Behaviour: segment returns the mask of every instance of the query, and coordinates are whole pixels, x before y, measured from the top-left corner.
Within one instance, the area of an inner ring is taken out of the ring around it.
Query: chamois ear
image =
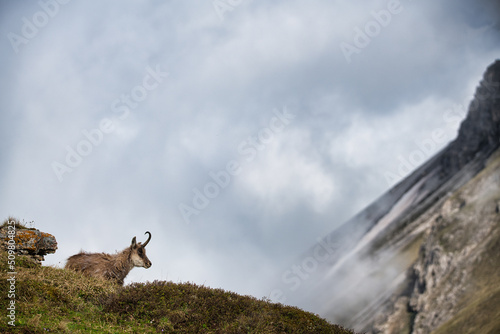
[[[136,237],[134,236],[131,243],[131,247],[137,246],[136,245]]]

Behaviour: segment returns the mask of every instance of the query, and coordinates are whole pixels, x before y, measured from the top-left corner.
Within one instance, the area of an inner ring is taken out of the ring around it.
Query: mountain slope
[[[410,269],[405,283],[406,290],[396,294],[384,305],[385,309],[381,312],[372,331],[383,333],[400,333],[401,326],[411,329],[411,333],[500,333],[500,251],[500,149],[488,161],[486,168],[442,203],[431,209],[423,221],[416,221],[428,226],[416,263]]]
[[[441,223],[445,224],[442,208],[457,204],[451,200],[472,183],[486,184],[475,179],[484,169],[497,163],[489,159],[500,146],[500,62],[498,60],[487,69],[470,105],[467,116],[461,125],[457,138],[445,148],[360,213],[321,240],[305,254],[294,268],[298,276],[284,275],[282,280],[288,301],[319,313],[334,321],[354,328],[361,331],[391,333],[430,333],[466,307],[458,301],[453,304],[440,303],[442,296],[424,294],[425,288],[415,282],[422,282],[428,273],[434,275],[430,265],[438,258],[433,250],[438,249],[435,229],[447,229],[447,236],[462,235],[462,239],[449,237],[450,247],[457,247],[461,251],[468,245],[459,224],[439,225],[436,220],[442,219]],[[470,206],[478,206],[478,211],[465,223],[477,230],[487,230],[492,218],[485,218],[486,210],[479,210],[483,202],[470,201]],[[461,262],[451,255],[442,256],[459,270],[473,273],[476,269],[476,264],[460,266]],[[479,187],[473,187],[480,199],[488,195]],[[470,286],[460,285],[460,289],[477,291]],[[400,328],[389,331],[390,324],[399,324]],[[477,300],[477,308],[484,304],[487,299]],[[445,304],[451,309],[445,312],[442,308]],[[438,303],[431,303],[432,298],[438,298]],[[433,314],[434,320],[427,319],[429,314]],[[460,202],[464,207],[468,208],[467,202]],[[456,295],[450,292],[446,298]],[[422,293],[418,297],[415,291]]]
[[[0,333],[201,333],[320,333],[353,334],[353,332],[331,324],[317,316],[294,307],[285,306],[217,289],[213,289],[189,283],[156,282],[120,287],[109,281],[85,276],[69,270],[38,266],[23,256],[15,256],[16,274],[10,274],[6,252],[0,248],[0,291],[4,292],[0,298],[0,307],[3,311],[3,319],[0,323]],[[11,300],[15,302],[12,312],[7,308],[12,306]],[[15,280],[8,281],[13,275]]]

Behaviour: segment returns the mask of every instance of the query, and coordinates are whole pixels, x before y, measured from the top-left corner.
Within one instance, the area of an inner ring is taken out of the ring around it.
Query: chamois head
[[[132,264],[136,267],[141,267],[148,268],[152,266],[151,262],[146,255],[146,250],[145,248],[151,239],[151,233],[148,231],[144,233],[149,235],[148,238],[144,244],[135,242],[137,241],[135,235],[131,242],[130,251],[130,257]]]

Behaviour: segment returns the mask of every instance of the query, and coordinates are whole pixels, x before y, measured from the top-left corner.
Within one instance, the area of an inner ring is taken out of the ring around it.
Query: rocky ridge
[[[404,329],[407,333],[424,334],[439,330],[444,333],[453,332],[453,323],[457,321],[472,325],[470,333],[496,333],[500,328],[500,319],[495,323],[495,316],[479,324],[474,318],[479,314],[500,313],[500,287],[497,283],[500,279],[500,149],[490,159],[485,169],[451,196],[431,209],[426,217],[415,223],[426,228],[418,259],[408,270],[405,284],[406,288],[395,294],[386,302],[384,311],[379,314],[370,332],[377,333],[400,333]],[[476,304],[482,304],[479,309],[460,315],[462,311]]]
[[[425,180],[419,190],[422,200],[415,202],[378,237],[371,251],[371,256],[381,248],[393,247],[400,250],[416,241],[420,244],[418,258],[407,270],[405,279],[387,301],[379,306],[378,312],[374,312],[362,327],[372,333],[430,333],[440,329],[447,333],[445,324],[452,321],[457,314],[466,307],[464,300],[473,296],[479,290],[477,283],[483,279],[473,276],[485,256],[495,260],[493,248],[498,254],[498,245],[500,218],[499,214],[500,188],[500,63],[498,60],[487,69],[470,105],[467,117],[461,124],[457,138],[436,156],[409,177],[416,177],[417,181]],[[498,311],[499,304],[486,303]],[[492,277],[500,278],[498,272],[492,272]],[[500,267],[500,262],[496,262],[494,267]],[[404,179],[400,185],[409,181]]]
[[[467,117],[462,123],[460,127],[457,139],[448,146],[445,151],[439,162],[442,168],[443,173],[451,175],[457,172],[469,162],[476,158],[478,154],[488,155],[498,148],[500,144],[500,59],[491,64],[487,69],[481,82],[476,90],[474,99],[470,104]]]
[[[464,298],[470,291],[477,292],[478,287],[470,283],[479,263],[486,258],[499,259],[491,256],[490,251],[498,237],[493,227],[498,225],[498,203],[494,191],[498,175],[493,166],[498,166],[496,152],[500,147],[500,59],[488,67],[471,103],[466,118],[461,124],[457,138],[446,147],[364,210],[320,241],[333,246],[328,258],[320,262],[299,287],[298,299],[292,301],[325,316],[332,321],[362,331],[373,333],[432,333],[451,321],[466,308]],[[301,258],[315,258],[314,247]],[[496,267],[500,267],[500,262],[495,262]]]

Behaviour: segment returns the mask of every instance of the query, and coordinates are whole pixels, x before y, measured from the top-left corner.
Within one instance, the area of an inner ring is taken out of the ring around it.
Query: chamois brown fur
[[[141,267],[148,268],[152,266],[151,262],[147,257],[145,247],[151,239],[151,235],[148,231],[144,234],[149,234],[149,238],[144,244],[140,243],[136,243],[136,237],[133,238],[131,245],[122,251],[116,254],[96,253],[88,253],[83,251],[68,258],[65,268],[73,270],[90,276],[101,277],[108,280],[112,280],[122,286],[125,278],[133,267]]]

